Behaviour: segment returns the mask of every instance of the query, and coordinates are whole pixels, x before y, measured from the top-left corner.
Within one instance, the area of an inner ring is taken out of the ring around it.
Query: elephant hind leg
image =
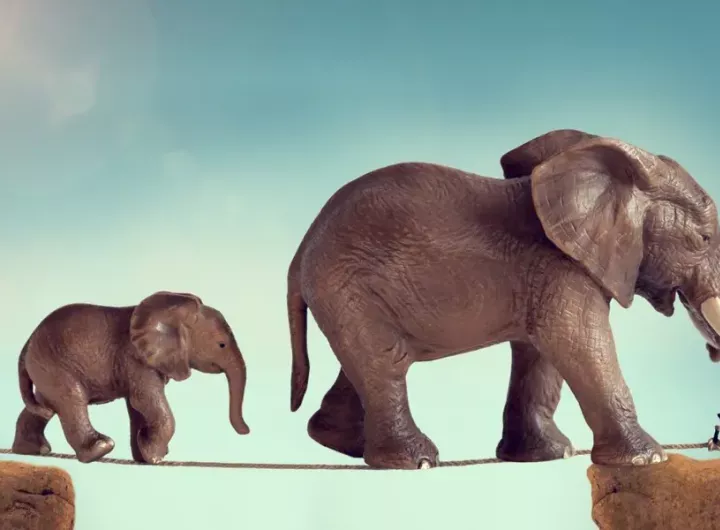
[[[538,462],[566,458],[574,455],[574,449],[570,441],[558,428],[553,417],[560,400],[563,378],[550,362],[546,359],[531,345],[517,342],[511,342],[512,356],[511,374],[507,398],[503,416],[504,424],[502,438],[496,449],[496,456],[501,460],[515,462]]]
[[[15,436],[12,447],[12,451],[17,454],[30,455],[45,455],[51,452],[52,448],[45,436],[45,430],[50,420],[36,415],[24,408],[20,413],[16,423],[16,429]],[[44,399],[36,390],[35,395],[39,403],[46,404]]]
[[[114,449],[114,442],[111,438],[96,431],[90,421],[88,408],[89,402],[82,388],[71,375],[61,372],[56,374],[53,387],[56,391],[51,395],[44,395],[52,408],[58,415],[63,431],[68,442],[76,454],[78,461],[82,463],[88,463],[98,460]]]
[[[364,411],[363,433],[364,443],[363,458],[370,467],[385,469],[414,469],[438,464],[438,450],[434,443],[418,428],[410,412],[407,389],[406,376],[413,357],[407,349],[411,348],[394,327],[383,321],[374,320],[372,312],[363,312],[350,321],[346,320],[341,333],[330,336],[329,341],[348,379],[359,395]]]
[[[66,439],[75,452],[79,462],[86,463],[96,461],[108,454],[114,447],[114,442],[111,438],[96,431],[90,422],[88,410],[88,404],[76,401],[67,401],[57,408],[58,414]]]
[[[324,397],[318,410],[310,419],[308,423],[308,433],[313,440],[325,447],[354,458],[362,458],[364,451],[364,410],[359,395],[342,370],[341,369],[335,381]]]

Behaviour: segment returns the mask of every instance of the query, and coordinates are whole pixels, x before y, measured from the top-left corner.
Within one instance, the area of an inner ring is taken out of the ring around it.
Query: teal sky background
[[[504,152],[547,130],[570,127],[620,138],[679,160],[718,201],[720,196],[716,157],[720,135],[718,19],[720,6],[717,2],[575,1],[246,0],[197,2],[188,0],[0,0],[0,431],[0,447],[10,447],[20,406],[15,360],[27,336],[50,310],[73,301],[127,306],[158,290],[191,291],[222,311],[234,329],[248,365],[246,417],[253,434],[240,438],[229,425],[224,377],[199,374],[166,388],[178,424],[168,459],[292,463],[359,463],[314,444],[306,435],[306,422],[337,375],[338,363],[312,321],[309,342],[312,367],[309,392],[299,413],[289,412],[290,351],[285,310],[285,275],[296,246],[321,206],[339,186],[371,169],[403,160],[432,161],[498,177]],[[77,490],[77,530],[237,528],[288,530],[438,529],[591,529],[587,457],[542,464],[508,464],[417,472],[255,471],[122,467],[3,455],[7,459],[59,465],[71,472]],[[680,306],[669,320],[639,298],[628,311],[614,304],[612,319],[623,372],[633,393],[641,423],[662,443],[703,442],[711,435],[720,405],[716,399],[720,367],[710,364],[703,343]],[[495,456],[509,373],[509,346],[502,346],[413,367],[409,379],[413,415],[447,460]],[[117,441],[111,457],[130,457],[125,404],[118,402],[90,409],[94,426]],[[556,421],[578,448],[590,448],[591,434],[567,388]],[[70,452],[56,419],[47,433],[55,451]],[[704,459],[707,451],[686,453]]]

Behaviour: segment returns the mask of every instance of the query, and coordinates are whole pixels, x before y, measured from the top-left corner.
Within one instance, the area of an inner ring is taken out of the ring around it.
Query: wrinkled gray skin
[[[165,457],[175,429],[175,420],[165,395],[165,386],[170,379],[182,381],[190,377],[192,368],[207,373],[225,373],[229,384],[231,425],[240,434],[250,433],[242,413],[246,379],[245,363],[231,329],[220,312],[205,304],[195,294],[163,292],[150,295],[135,307],[110,307],[82,304],[65,305],[49,314],[34,331],[24,347],[19,360],[20,389],[25,406],[18,419],[13,451],[20,454],[46,454],[52,450],[43,433],[48,422],[57,412],[67,439],[81,463],[93,462],[108,453],[115,447],[112,439],[96,431],[90,423],[87,405],[105,403],[124,397],[130,418],[132,455],[136,461],[155,464]]]
[[[720,252],[716,206],[709,196],[676,161],[617,140],[573,130],[557,130],[531,140],[501,158],[505,179],[488,178],[429,163],[403,163],[375,170],[346,184],[329,199],[307,232],[288,270],[288,308],[293,349],[292,410],[298,410],[306,390],[309,372],[306,341],[306,312],[309,308],[341,364],[341,372],[307,427],[316,442],[380,468],[430,467],[438,463],[438,448],[417,426],[410,412],[405,378],[410,365],[506,342],[511,343],[512,367],[498,458],[519,462],[550,460],[574,454],[573,447],[553,420],[563,382],[568,382],[594,435],[592,462],[607,465],[646,465],[667,459],[662,447],[639,424],[631,394],[620,371],[609,321],[610,300],[628,308],[636,294],[645,298],[662,314],[671,316],[676,293],[707,342],[712,360],[720,359]]]

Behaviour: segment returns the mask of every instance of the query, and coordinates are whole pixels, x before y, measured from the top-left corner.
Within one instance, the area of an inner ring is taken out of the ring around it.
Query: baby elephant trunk
[[[220,367],[225,373],[228,381],[229,391],[229,413],[230,421],[235,431],[241,435],[249,434],[250,430],[243,417],[243,405],[246,382],[246,368],[244,360],[238,349],[233,348],[229,348],[228,355]]]

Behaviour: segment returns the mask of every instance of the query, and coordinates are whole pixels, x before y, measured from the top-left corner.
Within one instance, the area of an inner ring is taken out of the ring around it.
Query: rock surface
[[[75,495],[72,480],[68,473],[60,468],[7,461],[0,461],[0,530],[70,530],[74,529],[75,507]]]
[[[697,460],[678,454],[669,454],[668,460],[664,463],[634,467],[608,467],[593,465],[587,470],[592,489],[592,518],[601,530],[720,530],[720,459]]]

